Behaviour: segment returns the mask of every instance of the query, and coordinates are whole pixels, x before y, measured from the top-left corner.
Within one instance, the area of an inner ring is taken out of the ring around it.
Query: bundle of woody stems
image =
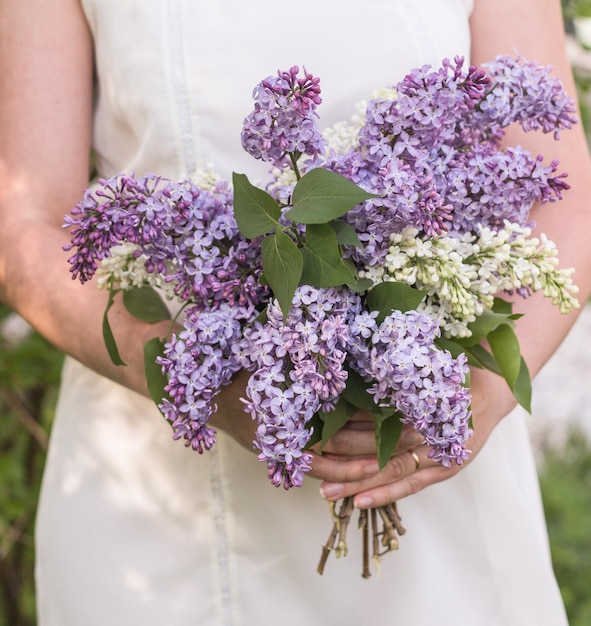
[[[263,190],[236,172],[230,182],[207,170],[192,180],[173,181],[154,174],[121,174],[93,185],[64,221],[71,234],[71,275],[84,283],[97,274],[99,285],[110,293],[103,320],[104,341],[114,362],[123,365],[109,322],[109,312],[119,292],[128,311],[148,323],[170,319],[174,333],[145,345],[145,367],[150,394],[172,427],[173,436],[201,454],[215,444],[215,431],[207,422],[216,410],[216,396],[240,369],[250,372],[243,405],[257,425],[254,444],[274,486],[299,487],[311,465],[311,446],[322,447],[360,408],[374,415],[378,463],[382,469],[394,452],[403,424],[416,429],[430,449],[429,456],[446,467],[466,461],[471,430],[469,367],[487,368],[504,377],[521,405],[530,409],[531,382],[512,327],[516,318],[502,294],[542,292],[564,313],[577,306],[571,270],[558,268],[557,248],[545,236],[533,237],[532,205],[559,200],[568,186],[556,163],[517,147],[501,147],[505,127],[518,123],[526,131],[557,134],[575,123],[573,102],[550,71],[518,57],[502,56],[481,68],[464,66],[464,59],[444,60],[439,68],[422,67],[358,105],[350,120],[319,130],[320,79],[296,66],[261,81],[254,90],[254,108],[243,123],[242,145],[251,156],[269,163],[269,181]],[[369,560],[398,547],[398,536],[405,533],[395,504],[359,512],[364,546],[363,577],[369,577]],[[318,568],[321,574],[330,551],[345,555],[353,500],[349,497],[331,508],[333,526]]]

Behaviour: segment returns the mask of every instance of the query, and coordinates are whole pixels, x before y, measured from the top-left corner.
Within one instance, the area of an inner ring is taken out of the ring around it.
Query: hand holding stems
[[[432,484],[448,479],[461,471],[474,459],[485,444],[493,429],[516,404],[515,398],[503,379],[490,371],[473,368],[471,372],[471,389],[474,435],[468,440],[467,445],[471,452],[466,462],[460,466],[454,463],[448,469],[428,458],[430,447],[419,444],[412,449],[419,459],[419,468],[407,448],[397,450],[381,472],[372,470],[369,460],[354,459],[328,469],[332,476],[321,484],[321,494],[331,502],[352,495],[355,507],[362,509],[383,506],[418,492]],[[516,325],[523,354],[530,367],[531,375],[535,376],[559,344],[574,321],[576,314],[562,315],[540,297],[534,296],[517,305],[522,311],[527,310],[527,314]],[[546,341],[540,342],[540,331],[543,327]],[[584,297],[588,297],[589,289],[587,285]]]
[[[430,447],[422,444],[421,438],[410,427],[405,427],[395,453],[383,469],[379,471],[375,459],[352,459],[340,465],[329,468],[331,477],[321,484],[321,493],[327,500],[333,501],[353,495],[354,507],[361,509],[385,506],[421,490],[430,485],[450,478],[463,469],[477,454],[498,422],[515,404],[513,397],[504,380],[488,371],[477,370],[472,372],[472,402],[474,426],[474,434],[468,441],[468,447],[471,451],[468,460],[462,465],[453,464],[447,468],[428,457]],[[493,404],[486,401],[493,398]]]
[[[394,455],[383,471],[367,475],[368,461],[352,460],[341,466],[321,487],[330,501],[353,494],[355,503],[360,509],[395,501],[448,478],[459,472],[477,455],[495,426],[516,404],[503,380],[487,371],[472,370],[471,383],[474,435],[467,443],[472,452],[466,464],[445,469],[427,458],[428,448],[420,445],[415,451],[421,462],[418,470],[411,455],[405,452]],[[534,208],[533,216],[537,224],[537,233],[546,233],[561,252],[561,266],[577,268],[574,279],[579,288],[579,302],[586,302],[591,292],[591,256],[588,252],[588,235],[591,224],[589,196],[591,167],[588,146],[580,124],[554,142],[551,136],[538,133],[526,133],[511,127],[506,134],[507,145],[522,145],[535,154],[553,154],[569,174],[568,181],[571,187],[558,211],[552,204]],[[564,43],[564,32],[560,12],[560,3],[555,0],[543,0],[542,6],[532,0],[503,0],[493,3],[476,0],[471,18],[472,52],[471,62],[478,65],[500,54],[512,54],[516,47],[523,56],[553,67],[554,73],[563,79],[567,93],[575,94],[576,90]],[[533,378],[556,349],[576,319],[577,313],[562,315],[538,294],[525,300],[516,300],[513,311],[526,314],[515,324],[522,352]],[[530,36],[521,31],[518,19],[507,20],[508,13],[532,21]]]

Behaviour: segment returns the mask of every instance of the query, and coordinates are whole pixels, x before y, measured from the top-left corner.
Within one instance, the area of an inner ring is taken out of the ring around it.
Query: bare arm
[[[3,3],[0,27],[0,297],[59,348],[102,373],[140,391],[144,390],[141,372],[141,337],[148,331],[120,312],[115,313],[118,336],[135,338],[122,346],[130,367],[116,370],[110,363],[101,338],[101,317],[105,302],[104,293],[72,282],[67,269],[67,255],[61,249],[67,238],[61,227],[63,217],[78,201],[88,183],[88,165],[90,145],[92,90],[92,43],[83,14],[77,0],[61,0],[49,3],[38,0],[8,0]]]
[[[558,143],[551,136],[512,130],[507,135],[508,145],[521,144],[533,153],[560,160],[560,171],[568,171],[571,187],[561,202],[535,207],[534,214],[539,232],[545,232],[557,245],[562,266],[576,268],[574,280],[580,289],[579,300],[584,305],[591,292],[591,257],[588,238],[591,231],[591,166],[587,145],[582,126],[578,125],[575,129],[563,132]],[[574,96],[576,92],[565,48],[561,11],[559,0],[476,0],[471,25],[473,44],[471,61],[477,65],[492,60],[498,55],[519,53],[528,60],[554,67],[554,74],[561,77],[569,94]],[[422,468],[417,472],[414,459],[408,454],[400,454],[394,457],[380,474],[365,478],[371,465],[362,461],[353,461],[337,468],[340,473],[322,487],[329,500],[356,493],[356,505],[363,507],[381,505],[401,498],[447,478],[461,470],[458,465],[447,470],[427,459],[428,448],[420,446],[417,450]],[[526,300],[515,299],[515,310],[526,314],[516,326],[522,351],[533,377],[538,372],[560,344],[576,320],[576,312],[563,316],[549,300],[537,295]],[[472,375],[473,410],[475,434],[469,443],[474,455],[481,449],[494,427],[516,404],[503,379],[485,371],[475,371]]]

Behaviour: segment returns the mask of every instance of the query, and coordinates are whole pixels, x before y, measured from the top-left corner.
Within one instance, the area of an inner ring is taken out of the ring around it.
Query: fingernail
[[[403,449],[406,449],[414,447],[420,444],[420,437],[413,429],[408,431],[403,431],[400,438],[399,447]]]
[[[361,497],[354,499],[354,504],[355,508],[362,509],[371,507],[373,503],[373,499],[369,496],[359,496]]]
[[[379,465],[376,460],[365,465],[363,469],[365,474],[370,475],[371,475],[375,474],[379,472]]]
[[[328,483],[320,487],[320,492],[322,496],[326,499],[330,499],[337,498],[342,494],[344,489],[342,484],[336,483]]]

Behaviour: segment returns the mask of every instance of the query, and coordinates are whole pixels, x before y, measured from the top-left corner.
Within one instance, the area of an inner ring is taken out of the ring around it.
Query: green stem
[[[296,153],[289,153],[289,156],[293,170],[296,176],[296,179],[299,181],[301,177],[298,166],[297,165],[297,161],[300,155]]]

